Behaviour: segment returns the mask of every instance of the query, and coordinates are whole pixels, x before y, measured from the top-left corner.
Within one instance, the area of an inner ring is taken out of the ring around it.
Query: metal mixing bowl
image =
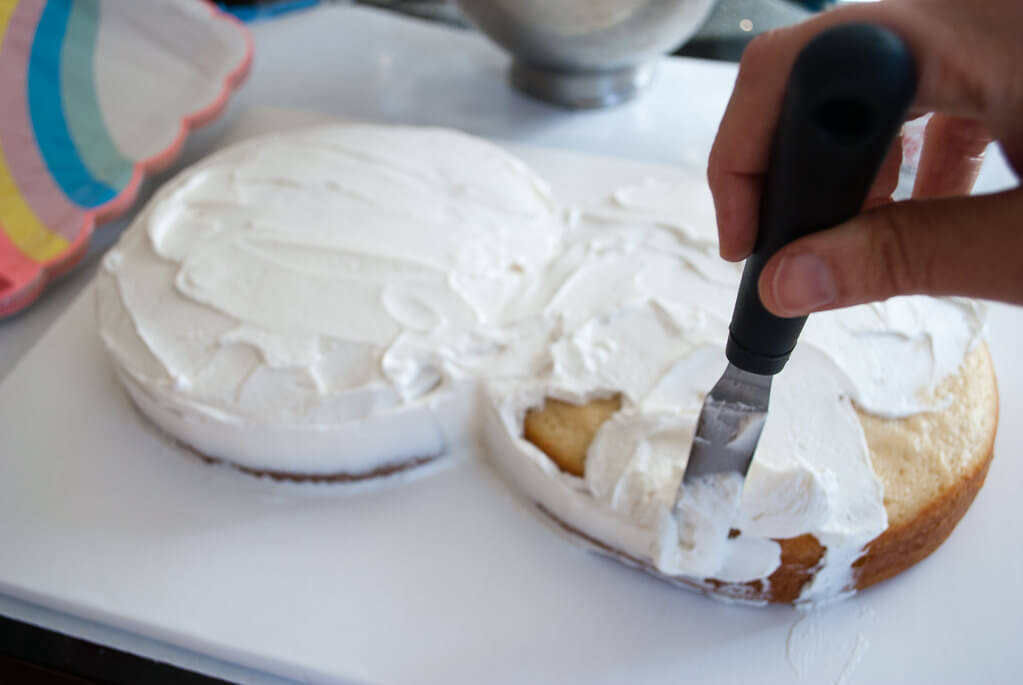
[[[598,107],[614,104],[632,97],[652,79],[654,58],[683,43],[702,25],[717,0],[457,0],[464,14],[492,39],[514,55],[510,81],[518,88],[538,98],[570,107]]]

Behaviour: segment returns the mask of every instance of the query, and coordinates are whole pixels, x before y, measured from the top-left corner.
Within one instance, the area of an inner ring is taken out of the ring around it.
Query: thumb
[[[1023,303],[1023,189],[1017,188],[997,194],[896,203],[874,208],[834,228],[806,236],[784,247],[767,262],[759,279],[759,293],[765,307],[777,315],[789,317],[889,298],[901,294],[960,295]]]

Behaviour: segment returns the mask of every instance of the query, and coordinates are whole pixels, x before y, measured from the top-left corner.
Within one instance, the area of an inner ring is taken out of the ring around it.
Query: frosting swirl
[[[455,387],[504,367],[519,370],[524,360],[490,329],[514,319],[521,292],[531,289],[559,244],[563,222],[544,182],[516,159],[489,143],[452,131],[347,124],[276,135],[246,142],[211,157],[164,186],[105,260],[98,287],[102,334],[138,404],[163,418],[164,427],[206,453],[259,469],[320,473],[369,471],[380,462],[440,453],[461,428],[444,428],[456,420],[446,406],[460,401]]]
[[[562,521],[667,574],[739,582],[766,579],[780,564],[778,539],[812,533],[827,549],[825,560],[801,599],[831,596],[852,585],[851,566],[864,546],[888,527],[881,484],[874,473],[856,407],[884,417],[901,417],[942,407],[943,398],[934,398],[935,386],[957,370],[983,329],[983,307],[967,299],[908,297],[810,316],[792,359],[774,383],[770,414],[746,480],[728,473],[687,488],[678,520],[671,516],[705,391],[715,383],[725,366],[724,341],[742,266],[723,262],[717,257],[711,199],[701,178],[668,182],[651,179],[619,190],[576,213],[577,221],[547,273],[558,285],[539,307],[556,334],[543,344],[551,363],[542,375],[489,388],[495,410],[488,432],[491,448],[502,470]],[[579,402],[616,393],[623,396],[623,409],[601,427],[589,449],[583,480],[559,471],[547,457],[520,437],[523,415],[548,397]],[[732,527],[743,534],[729,538]]]

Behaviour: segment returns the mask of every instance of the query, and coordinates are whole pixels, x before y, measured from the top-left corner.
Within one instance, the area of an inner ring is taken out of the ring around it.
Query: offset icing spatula
[[[733,313],[726,349],[728,364],[724,374],[705,399],[682,485],[709,474],[731,471],[746,475],[766,419],[772,377],[782,370],[794,347],[807,317],[780,318],[766,311],[759,298],[757,286],[762,267],[777,250],[802,236],[831,227],[858,214],[915,94],[916,72],[911,55],[899,36],[882,27],[865,24],[844,24],[821,33],[799,55],[789,79],[763,185],[757,242],[745,265]]]

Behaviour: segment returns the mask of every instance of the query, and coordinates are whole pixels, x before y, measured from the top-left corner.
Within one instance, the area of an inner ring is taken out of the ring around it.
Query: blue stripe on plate
[[[57,184],[73,203],[86,208],[96,207],[113,199],[117,193],[108,185],[94,178],[82,161],[71,137],[64,111],[62,89],[66,84],[61,83],[61,54],[72,6],[72,0],[49,0],[40,18],[33,41],[28,71],[27,92],[30,117],[40,153]]]
[[[246,22],[252,22],[272,18],[293,11],[309,8],[319,4],[322,0],[279,0],[275,2],[264,1],[251,3],[249,7],[241,7],[224,3],[218,3],[219,8]]]

